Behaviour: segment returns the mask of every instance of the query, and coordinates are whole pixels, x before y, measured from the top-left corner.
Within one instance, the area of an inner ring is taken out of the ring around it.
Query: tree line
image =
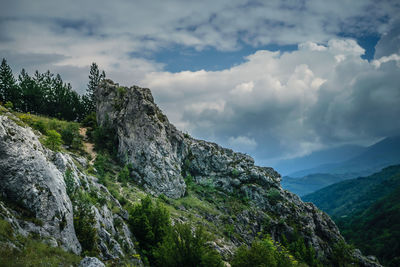
[[[65,83],[59,74],[54,74],[49,71],[42,73],[36,70],[31,77],[23,68],[16,79],[11,68],[7,63],[7,59],[3,58],[0,68],[0,104],[19,112],[45,115],[69,121],[81,121],[87,116],[95,111],[95,103],[94,90],[105,77],[105,71],[100,71],[96,63],[92,63],[90,69],[88,86],[84,95],[79,95],[72,87],[70,83]]]

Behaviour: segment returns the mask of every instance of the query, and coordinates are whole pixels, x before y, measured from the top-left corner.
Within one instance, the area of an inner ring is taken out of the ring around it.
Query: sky
[[[5,57],[17,75],[23,67],[31,73],[36,70],[57,72],[80,93],[85,93],[90,64],[95,61],[111,80],[127,86],[136,85],[150,88],[158,105],[179,129],[201,139],[209,140],[253,156],[260,165],[273,166],[283,160],[302,156],[316,151],[346,144],[369,145],[383,138],[400,134],[400,5],[398,1],[348,0],[326,1],[319,0],[279,1],[215,0],[211,1],[129,0],[114,1],[0,0],[0,57]]]

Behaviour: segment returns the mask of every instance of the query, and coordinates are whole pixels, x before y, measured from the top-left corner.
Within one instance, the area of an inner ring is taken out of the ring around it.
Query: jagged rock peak
[[[264,168],[255,166],[254,161],[250,156],[234,152],[230,149],[223,148],[214,143],[194,139],[176,129],[156,105],[149,89],[135,86],[129,87],[123,87],[110,80],[104,80],[95,93],[97,101],[97,119],[100,125],[110,125],[116,129],[119,142],[119,155],[124,162],[133,164],[134,174],[138,182],[142,184],[146,190],[155,195],[164,194],[169,197],[178,198],[184,195],[186,188],[182,174],[189,170],[197,182],[205,182],[210,178],[215,186],[220,187],[228,191],[232,191],[237,187],[251,182],[270,187],[279,187],[280,175],[271,168]]]
[[[185,156],[187,149],[184,142],[184,135],[179,131],[169,122],[167,118],[156,105],[149,89],[135,86],[129,88],[120,86],[110,80],[105,80],[95,93],[97,101],[97,119],[100,125],[110,124],[116,128],[119,142],[119,156],[127,163],[131,163],[134,169],[134,174],[139,182],[150,192],[156,195],[160,194],[164,194],[170,197],[178,198],[184,195],[186,186],[181,174],[181,163]]]

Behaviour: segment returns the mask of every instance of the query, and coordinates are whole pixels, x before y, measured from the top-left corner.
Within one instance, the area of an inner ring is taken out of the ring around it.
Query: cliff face
[[[320,259],[327,259],[332,251],[332,245],[343,239],[334,223],[327,215],[316,208],[313,204],[302,202],[299,197],[283,189],[280,185],[280,175],[271,168],[259,167],[254,165],[254,160],[248,155],[237,153],[213,143],[194,139],[182,133],[171,124],[155,103],[149,89],[142,88],[135,86],[129,88],[120,86],[106,79],[96,91],[97,102],[97,120],[102,125],[110,125],[116,129],[119,141],[119,157],[126,163],[132,164],[134,178],[147,191],[155,195],[163,194],[169,197],[176,198],[184,196],[186,188],[184,176],[192,177],[196,184],[211,186],[225,194],[234,195],[248,199],[250,204],[249,209],[230,215],[235,217],[234,226],[234,232],[238,233],[245,242],[250,243],[257,233],[261,231],[270,233],[277,241],[284,235],[298,232],[307,244],[315,249]],[[206,218],[218,224],[220,218]],[[233,240],[234,245],[240,245],[239,240]],[[249,212],[250,209],[256,212]]]
[[[42,146],[39,140],[40,133],[34,131],[12,114],[1,112],[0,117],[0,218],[9,222],[16,233],[26,236],[31,234],[44,240],[52,246],[60,246],[77,254],[81,253],[82,248],[77,238],[73,220],[75,208],[66,192],[65,174],[67,169],[70,171],[73,181],[71,186],[76,190],[104,199],[103,203],[90,206],[95,218],[95,226],[98,237],[98,246],[100,250],[100,257],[105,260],[125,257],[125,253],[136,254],[133,238],[125,222],[128,218],[128,213],[124,211],[120,204],[109,192],[105,187],[97,182],[97,178],[89,175],[82,171],[87,164],[86,159],[75,155],[63,152],[54,152]],[[112,212],[105,203],[116,208],[118,213]],[[11,244],[13,248],[19,244]],[[119,222],[117,227],[115,222]]]

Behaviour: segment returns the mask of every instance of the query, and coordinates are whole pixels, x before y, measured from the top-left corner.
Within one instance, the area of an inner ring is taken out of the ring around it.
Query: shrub
[[[61,131],[62,141],[63,139],[64,144],[70,146],[75,149],[80,149],[82,146],[82,138],[79,133],[79,125],[70,123],[71,124],[67,124]]]
[[[125,184],[130,180],[130,171],[128,167],[128,165],[125,165],[119,173],[118,172],[117,180],[122,183]]]
[[[74,204],[74,226],[77,237],[82,247],[84,254],[89,255],[97,255],[99,250],[97,246],[97,241],[98,237],[96,228],[94,226],[96,222],[94,214],[91,208],[90,197],[83,192],[79,192],[75,195]]]
[[[64,180],[66,185],[66,191],[68,196],[72,199],[73,196],[75,192],[75,184],[74,180],[72,176],[72,171],[69,167],[65,172],[64,176]]]
[[[276,204],[278,201],[282,199],[281,194],[280,196],[280,191],[278,189],[274,188],[270,188],[267,193],[267,197],[268,199],[272,204]]]
[[[183,224],[177,223],[169,233],[167,237],[155,251],[156,266],[176,267],[181,266],[202,266],[206,267],[223,266],[221,258],[219,254],[207,244],[210,239],[202,227],[198,227],[193,234],[191,224]]]
[[[276,267],[285,266],[298,266],[298,264],[285,248],[278,244],[273,241],[271,237],[267,236],[266,238],[262,240],[256,239],[252,244],[250,248],[244,245],[238,248],[234,255],[231,265],[233,267],[240,267],[259,266],[261,267],[266,266]]]
[[[48,132],[47,130],[47,137],[44,142],[45,145],[49,148],[54,151],[58,151],[63,143],[61,136],[57,131],[53,130],[49,130]]]
[[[118,156],[117,155],[118,149],[118,138],[116,130],[108,119],[107,118],[105,122],[103,125],[99,125],[93,132],[93,138],[95,145],[96,150],[100,152],[107,152],[114,157]]]
[[[7,101],[4,105],[5,108],[9,109],[13,109],[14,106],[12,102],[11,101]]]
[[[140,204],[133,207],[129,212],[129,224],[132,231],[139,243],[139,246],[143,256],[147,258],[151,263],[154,262],[153,253],[158,244],[163,242],[167,234],[171,227],[169,214],[166,208],[159,202],[153,203],[150,197],[148,195],[146,198],[142,199]]]
[[[354,250],[354,247],[350,245],[346,244],[347,243],[343,240],[339,240],[336,244],[333,245],[332,257],[332,261],[335,265],[336,266],[344,266],[353,265],[355,264],[354,259],[352,255]]]

